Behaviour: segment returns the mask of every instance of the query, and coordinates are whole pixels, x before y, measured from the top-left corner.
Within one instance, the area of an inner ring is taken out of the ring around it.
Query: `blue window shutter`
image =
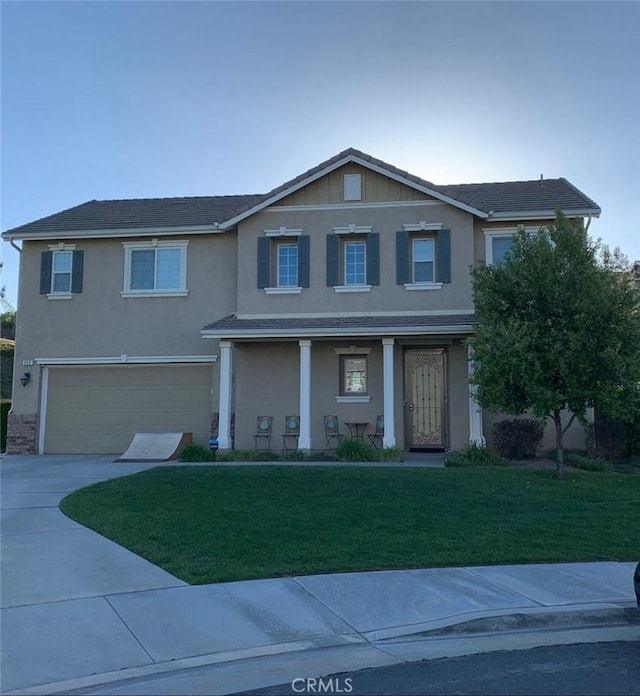
[[[380,285],[380,250],[379,233],[367,233],[367,270],[366,283],[370,285]]]
[[[301,235],[298,239],[298,283],[301,288],[309,288],[309,280],[310,270],[309,266],[310,262],[310,239],[309,235]]]
[[[409,282],[409,256],[408,252],[409,248],[409,234],[406,230],[396,231],[396,268],[397,284],[403,285]]]
[[[444,283],[451,283],[451,266],[450,229],[442,229],[438,231],[436,244],[437,250],[437,267],[436,265],[437,276],[436,281]]]
[[[271,240],[267,237],[259,237],[258,239],[257,278],[257,285],[258,289],[263,289],[270,286],[270,248]]]
[[[83,285],[83,260],[84,252],[80,249],[79,251],[73,251],[72,264],[71,293],[82,293]]]
[[[40,284],[40,294],[48,294],[51,292],[52,270],[52,264],[53,252],[49,251],[41,253]]]
[[[327,286],[331,287],[340,285],[339,278],[339,261],[340,239],[338,235],[332,233],[327,235],[327,278],[326,282]]]

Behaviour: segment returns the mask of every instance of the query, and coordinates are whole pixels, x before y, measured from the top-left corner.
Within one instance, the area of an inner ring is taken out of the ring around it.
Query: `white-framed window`
[[[340,395],[347,397],[365,396],[368,394],[367,387],[367,355],[340,355]]]
[[[298,287],[298,244],[296,240],[294,243],[281,243],[277,244],[277,287],[284,288]]]
[[[413,283],[431,283],[435,282],[435,238],[412,238],[412,256],[411,263]]]
[[[344,254],[344,286],[360,286],[366,284],[366,272],[367,268],[366,259],[366,240],[349,240],[344,242],[343,252]]]
[[[488,228],[483,230],[485,237],[485,247],[486,263],[489,265],[499,265],[504,262],[505,256],[512,247],[516,234],[523,229],[529,235],[534,235],[539,232],[540,227],[512,227],[510,228]]]
[[[187,241],[164,241],[152,240],[151,242],[133,243],[123,242],[125,253],[124,296],[179,296],[187,294],[186,281]]]
[[[51,294],[60,294],[58,293],[69,294],[71,291],[71,285],[73,258],[73,251],[66,251],[53,251],[52,258],[51,289]]]
[[[362,191],[361,174],[358,173],[354,174],[344,174],[344,201],[352,201],[361,200],[362,196]]]

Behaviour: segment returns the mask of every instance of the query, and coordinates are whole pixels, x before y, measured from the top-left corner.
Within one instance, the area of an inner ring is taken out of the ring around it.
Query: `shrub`
[[[536,450],[542,440],[544,428],[542,421],[531,419],[519,419],[515,418],[496,422],[493,426],[492,432],[494,448],[498,454],[509,459],[517,460],[535,457]]]
[[[180,456],[181,461],[188,462],[204,462],[213,461],[214,457],[212,452],[207,448],[201,445],[193,444],[184,447]]]
[[[335,455],[339,461],[362,462],[369,462],[378,460],[376,452],[370,447],[359,440],[345,439],[338,446],[335,451]]]
[[[394,462],[398,462],[403,461],[403,455],[402,451],[397,448],[385,448],[380,449],[377,453],[377,458],[379,461]]]
[[[612,468],[612,464],[604,458],[593,458],[586,455],[574,452],[570,452],[565,455],[565,460],[567,464],[582,470],[599,472],[610,471]]]
[[[294,451],[289,451],[285,453],[282,457],[283,461],[306,461],[306,456],[304,452],[300,450],[296,450]]]
[[[450,452],[445,455],[445,466],[450,467],[494,466],[506,466],[509,462],[499,455],[484,447],[472,444],[461,452]]]

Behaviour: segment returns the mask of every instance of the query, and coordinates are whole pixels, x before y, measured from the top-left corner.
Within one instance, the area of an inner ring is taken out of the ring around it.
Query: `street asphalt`
[[[2,536],[1,609],[2,662],[0,691],[4,694],[98,693],[103,694],[154,694],[231,693],[277,684],[302,676],[313,676],[424,659],[511,648],[597,640],[640,640],[633,584],[634,563],[590,563],[454,568],[334,574],[191,586],[109,540],[63,516],[57,505],[66,494],[92,483],[141,471],[160,464],[115,462],[112,456],[46,456],[34,457],[5,456],[1,462],[1,532]]]

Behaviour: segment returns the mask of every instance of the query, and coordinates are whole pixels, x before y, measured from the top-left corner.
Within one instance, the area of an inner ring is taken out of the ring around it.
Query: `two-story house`
[[[499,263],[519,226],[535,229],[550,223],[559,207],[567,216],[585,219],[600,215],[599,207],[565,179],[438,186],[351,148],[265,194],[188,198],[92,201],[3,233],[4,240],[22,242],[14,394],[8,429],[8,451],[50,453],[122,453],[136,432],[177,431],[193,433],[194,441],[206,444],[214,428],[222,448],[253,448],[258,415],[273,416],[275,447],[289,414],[300,416],[299,449],[325,448],[324,414],[336,414],[339,420],[374,424],[378,415],[384,415],[384,445],[408,449],[456,449],[483,438],[495,416],[483,414],[471,396],[468,380],[472,362],[463,341],[474,332],[474,318],[470,268],[478,262]]]

